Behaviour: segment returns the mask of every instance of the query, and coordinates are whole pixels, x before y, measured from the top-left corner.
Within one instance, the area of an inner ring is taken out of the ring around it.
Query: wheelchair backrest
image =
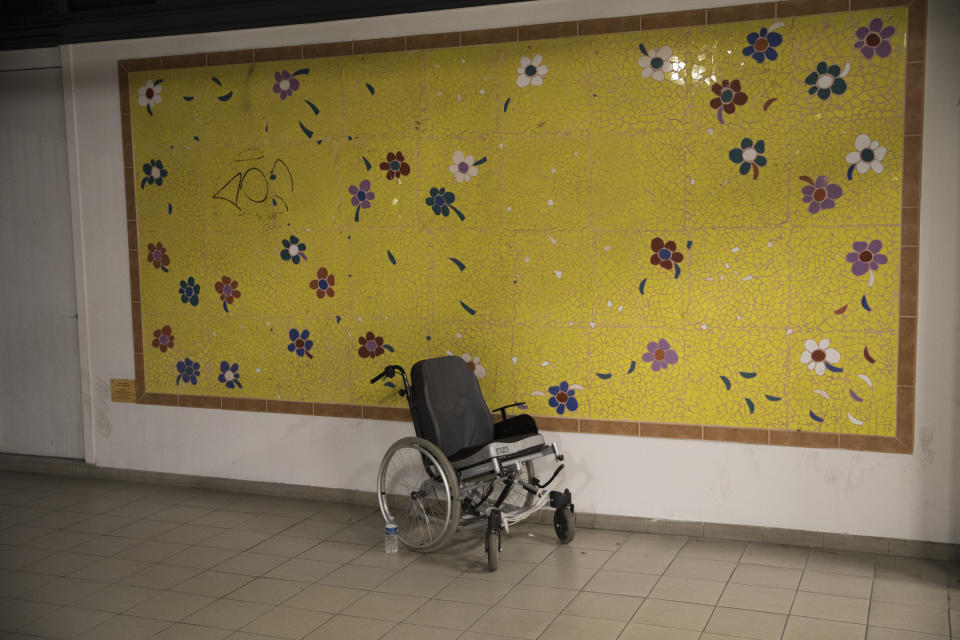
[[[414,424],[417,436],[430,441],[439,447],[444,454],[448,456],[464,448],[488,443],[494,440],[494,429],[492,416],[484,400],[476,377],[465,361],[455,356],[445,356],[416,362],[411,371],[411,385],[415,403]]]

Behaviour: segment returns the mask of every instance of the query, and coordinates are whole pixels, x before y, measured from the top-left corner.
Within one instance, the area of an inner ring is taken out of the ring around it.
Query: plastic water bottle
[[[388,523],[385,530],[385,553],[390,554],[398,553],[399,547],[399,543],[398,528],[396,524]]]

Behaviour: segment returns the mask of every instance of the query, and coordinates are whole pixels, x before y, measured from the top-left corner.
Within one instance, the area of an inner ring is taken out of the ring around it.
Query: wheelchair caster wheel
[[[563,507],[555,510],[554,519],[554,529],[561,543],[566,544],[570,542],[574,539],[576,531],[574,514],[569,507]]]
[[[499,553],[500,537],[498,532],[487,532],[487,555],[489,571],[493,572],[498,569],[499,561]]]

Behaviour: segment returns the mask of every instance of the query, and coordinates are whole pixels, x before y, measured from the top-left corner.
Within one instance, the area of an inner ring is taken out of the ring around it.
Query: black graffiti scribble
[[[275,162],[271,170],[270,175],[270,179],[272,180],[276,179],[278,166],[282,167],[286,172],[289,179],[290,189],[292,192],[293,188],[293,177],[291,172],[289,168],[283,160],[278,158]]]
[[[264,158],[264,153],[262,150],[254,148],[248,148],[236,155],[233,160],[235,162],[245,162],[258,160]]]
[[[241,209],[238,203],[242,178],[242,174],[238,172],[231,177],[229,181],[212,196],[215,199],[220,199],[228,202],[239,210]],[[229,197],[223,194],[228,194],[232,190],[233,196]]]
[[[286,201],[278,192],[292,192],[294,188],[294,179],[290,168],[282,158],[276,158],[268,173],[256,165],[241,171],[237,171],[213,194],[211,198],[225,201],[235,208],[240,215],[244,215],[246,206],[265,203],[269,198],[273,207],[279,208],[278,202],[283,204],[283,210],[274,210],[269,215],[275,224],[279,215],[290,210]],[[233,162],[253,163],[264,158],[264,154],[260,149],[251,148],[238,153]]]
[[[243,194],[245,196],[254,203],[260,203],[265,202],[269,194],[269,186],[264,172],[258,168],[254,167],[246,170],[243,174],[240,183]],[[257,182],[257,186],[252,187],[253,193],[248,190],[252,182]],[[256,178],[249,179],[252,174]],[[262,191],[262,195],[258,192]]]

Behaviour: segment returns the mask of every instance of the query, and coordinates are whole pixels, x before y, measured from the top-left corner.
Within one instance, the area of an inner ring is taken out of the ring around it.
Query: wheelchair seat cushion
[[[455,356],[445,356],[417,362],[411,369],[412,389],[415,411],[413,417],[417,435],[435,444],[448,457],[464,449],[472,447],[477,448],[494,440],[494,425],[492,416],[484,400],[476,377],[465,361]]]
[[[494,440],[490,442],[464,448],[447,457],[457,470],[462,466],[457,464],[469,458],[478,452],[484,450],[489,446],[494,445],[494,449],[504,445],[508,446],[514,453],[523,448],[537,446],[543,444],[543,438],[536,432],[531,433],[520,433],[508,436],[498,437]],[[497,453],[487,453],[489,454],[479,459],[485,461],[493,457],[497,457]],[[517,445],[521,448],[513,447],[508,445]],[[478,460],[469,462],[474,465]]]

